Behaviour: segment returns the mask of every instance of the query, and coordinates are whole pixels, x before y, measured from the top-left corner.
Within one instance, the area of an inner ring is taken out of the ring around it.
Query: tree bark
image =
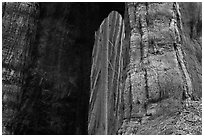
[[[3,24],[2,31],[2,43],[3,41],[2,50],[2,69],[3,67],[2,74],[2,86],[3,92],[2,90],[3,97],[2,101],[3,105],[3,126],[10,127],[9,122],[16,112],[18,108],[22,85],[23,83],[24,71],[28,65],[28,63],[30,60],[30,50],[35,40],[35,36],[37,27],[36,22],[38,13],[37,4],[35,3],[13,3],[3,3],[3,13],[2,26]]]
[[[187,56],[191,56],[188,51],[186,41],[190,41],[191,35],[190,33],[186,34],[186,30],[183,26],[185,20],[183,16],[185,16],[185,9],[181,9],[180,4],[175,2],[173,3],[156,3],[139,2],[135,3],[127,3],[128,21],[130,28],[126,35],[130,37],[129,54],[130,61],[126,72],[128,76],[126,80],[124,94],[124,111],[125,109],[124,119],[127,119],[130,125],[132,120],[140,123],[140,127],[138,131],[128,131],[124,134],[147,134],[160,134],[160,131],[154,132],[155,128],[149,128],[149,132],[147,133],[146,127],[141,125],[149,120],[146,119],[156,120],[148,125],[153,127],[153,123],[157,123],[158,118],[165,123],[167,117],[180,113],[183,106],[188,106],[189,102],[193,100],[199,96],[197,89],[193,84],[198,76],[201,64],[198,64],[198,59],[195,59],[195,55],[191,60]],[[189,69],[189,64],[196,64],[195,65],[195,70]],[[193,46],[195,48],[199,48],[196,42]],[[127,122],[124,120],[123,125]],[[196,80],[199,81],[200,77]],[[180,14],[182,10],[183,14]],[[192,60],[196,61],[193,63]],[[191,75],[196,73],[196,75]]]
[[[161,113],[163,108],[162,109],[165,100],[169,102],[170,108],[169,106],[169,111],[174,111],[176,110],[171,110],[173,105],[179,107],[181,103],[175,103],[182,100],[183,91],[185,93],[186,97],[190,97],[192,93],[192,85],[185,65],[183,62],[183,54],[181,50],[182,47],[180,39],[180,33],[178,30],[180,25],[180,21],[178,16],[178,8],[176,7],[176,3],[129,3],[128,6],[129,20],[131,29],[130,34],[130,62],[128,72],[127,72],[129,76],[127,82],[126,87],[131,87],[126,90],[129,90],[125,96],[126,112],[125,118],[140,118],[145,116],[155,109],[155,115]],[[154,104],[155,108],[149,107]],[[132,104],[128,105],[128,102],[132,102]],[[157,10],[153,9],[156,8]]]

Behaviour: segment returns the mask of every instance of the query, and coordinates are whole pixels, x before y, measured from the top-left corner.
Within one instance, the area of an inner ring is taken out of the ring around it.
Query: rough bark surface
[[[126,36],[130,35],[130,43],[129,54],[130,62],[127,71],[128,76],[126,81],[124,93],[124,107],[125,112],[123,125],[121,130],[118,131],[119,134],[201,134],[201,128],[199,127],[196,131],[197,125],[193,127],[194,131],[184,132],[182,128],[182,132],[177,132],[177,129],[167,125],[170,123],[178,123],[179,120],[183,119],[183,108],[190,109],[189,104],[197,104],[193,100],[198,99],[201,94],[201,91],[199,87],[195,87],[193,83],[196,83],[197,86],[201,86],[200,79],[201,81],[201,63],[198,62],[200,58],[193,57],[189,59],[187,54],[190,54],[185,41],[191,41],[189,36],[185,35],[186,31],[183,27],[183,22],[186,15],[180,14],[186,10],[180,8],[178,3],[128,3],[127,6],[130,30]],[[200,48],[196,42],[191,48]],[[200,116],[197,115],[197,123],[201,122]],[[194,69],[190,68],[189,64],[194,65]],[[184,119],[183,124],[189,124]],[[121,132],[124,128],[126,128],[125,132]],[[195,108],[191,110],[193,114]],[[131,127],[128,130],[127,127]]]
[[[38,13],[37,5],[34,3],[3,3],[2,36],[2,43],[3,41],[2,48],[2,103],[3,113],[2,111],[3,117],[3,133],[5,130],[5,126],[10,128],[11,120],[18,110],[18,109],[22,87],[25,70],[29,64],[27,63],[30,59],[30,49],[35,39],[36,29],[36,20]]]
[[[130,112],[126,111],[127,115],[126,118],[139,117],[143,117],[146,113],[150,113],[149,110],[154,103],[155,109],[156,107],[162,99],[176,99],[180,100],[184,91],[183,89],[184,85],[184,79],[182,79],[182,71],[177,60],[176,46],[175,35],[176,23],[171,26],[172,22],[170,21],[174,20],[173,15],[171,15],[171,11],[173,11],[173,3],[164,3],[160,4],[154,3],[149,4],[145,3],[129,3],[129,16],[134,16],[135,20],[130,18],[132,24],[130,25],[131,29],[130,36],[130,62],[128,72],[127,72],[129,76],[127,80],[129,84],[125,84],[132,89],[128,91],[132,98],[126,97],[125,95],[125,102],[132,102],[131,105],[127,105],[129,111]],[[160,15],[161,12],[164,12],[163,9],[167,10],[165,14],[169,14],[170,18],[165,15]],[[134,8],[131,12],[131,8]],[[153,10],[157,8],[157,11]]]

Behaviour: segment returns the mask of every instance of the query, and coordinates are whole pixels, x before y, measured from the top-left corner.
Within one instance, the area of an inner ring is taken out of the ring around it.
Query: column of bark
[[[142,39],[142,44],[141,42],[142,46],[143,53],[142,57],[143,61],[144,64],[148,63],[148,56],[149,44],[148,33],[147,18],[147,3],[144,3],[139,6],[138,7],[138,13],[135,14],[141,15],[140,16],[140,20]]]
[[[126,80],[126,84],[124,92],[124,96],[125,106],[124,108],[125,112],[125,118],[140,118],[144,116],[151,111],[157,113],[162,113],[163,105],[161,101],[167,99],[172,101],[175,100],[180,101],[185,83],[189,78],[186,80],[187,73],[188,72],[184,73],[185,67],[182,63],[182,57],[181,52],[175,52],[173,44],[177,38],[174,25],[171,30],[172,22],[170,20],[174,21],[177,19],[174,17],[173,3],[127,3],[128,9],[129,22],[131,29],[130,36],[126,35],[130,38],[130,45],[129,54],[130,62],[128,68],[128,77]],[[156,48],[155,53],[150,52],[152,48]],[[154,42],[149,46],[151,39]],[[174,104],[179,106],[179,104]]]
[[[193,78],[189,76],[190,72],[185,61],[185,56],[189,56],[194,57],[189,54],[185,55],[186,49],[191,47],[190,43],[188,46],[184,45],[182,39],[186,39],[181,32],[183,31],[181,21],[177,3],[161,3],[153,2],[151,3],[135,3],[132,8],[131,3],[127,4],[129,11],[129,23],[131,27],[131,33],[135,28],[139,29],[140,39],[133,39],[133,32],[126,36],[131,38],[129,53],[130,63],[128,69],[129,78],[126,79],[126,84],[124,92],[124,102],[125,100],[124,110],[127,111],[125,117],[130,117],[130,121],[124,120],[120,130],[117,132],[120,134],[159,134],[161,127],[169,127],[158,124],[154,124],[159,121],[164,124],[168,117],[176,116],[181,111],[184,93],[186,93],[186,98],[195,91],[192,86]],[[132,43],[137,43],[141,43],[137,45],[139,54],[133,50],[136,46]],[[146,113],[143,115],[139,115],[142,108]],[[137,16],[139,16],[139,23],[137,26]],[[134,128],[126,128],[134,124]],[[139,62],[136,66],[134,62]],[[146,61],[142,60],[146,58]],[[132,51],[137,54],[135,55]],[[195,63],[189,62],[193,64]]]
[[[123,118],[138,118],[142,117],[145,113],[145,109],[144,108],[146,100],[147,89],[146,88],[146,72],[144,66],[148,61],[148,34],[147,23],[146,19],[147,11],[146,3],[128,3],[128,12],[130,28],[131,28],[130,35],[130,45],[129,54],[130,62],[128,66],[128,76],[126,80],[126,83],[124,93],[125,117]]]
[[[2,25],[2,43],[3,41],[2,48],[2,68],[3,66],[2,75],[2,86],[3,100],[2,98],[3,104],[3,124],[9,124],[9,120],[13,117],[17,109],[18,103],[18,97],[22,87],[24,74],[23,71],[26,67],[30,58],[29,56],[30,52],[29,52],[35,38],[36,28],[36,19],[38,14],[37,3],[4,3]]]
[[[175,2],[173,5],[174,12],[173,16],[174,15],[173,19],[177,21],[173,24],[172,22],[173,25],[172,28],[174,32],[175,36],[175,49],[177,57],[178,62],[180,66],[180,68],[183,74],[185,85],[185,91],[184,91],[186,99],[187,97],[189,100],[192,95],[192,90],[193,92],[191,80],[185,65],[184,62],[183,52],[182,49],[181,36],[179,30],[183,30],[182,24],[181,21],[181,16],[179,8],[179,4]]]

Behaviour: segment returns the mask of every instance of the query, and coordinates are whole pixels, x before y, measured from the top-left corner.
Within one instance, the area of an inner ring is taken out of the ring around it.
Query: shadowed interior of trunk
[[[92,51],[94,43],[95,33],[98,29],[101,23],[108,15],[113,10],[117,11],[123,15],[124,13],[125,3],[39,3],[39,15],[37,27],[37,31],[35,43],[31,49],[31,59],[24,71],[26,73],[24,78],[25,84],[23,85],[21,99],[19,105],[19,111],[11,122],[7,127],[15,134],[88,134],[88,111],[90,87],[90,75],[91,69]]]

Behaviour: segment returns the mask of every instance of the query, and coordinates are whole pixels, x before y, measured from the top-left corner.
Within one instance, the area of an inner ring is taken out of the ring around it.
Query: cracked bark
[[[123,134],[173,134],[171,133],[166,133],[160,130],[154,123],[158,124],[159,121],[166,123],[168,118],[175,116],[182,111],[182,106],[184,103],[184,107],[188,107],[198,94],[198,88],[194,86],[196,82],[195,81],[199,82],[199,77],[196,81],[195,78],[200,76],[193,69],[199,69],[200,67],[193,55],[190,60],[187,54],[192,54],[188,51],[191,46],[187,42],[191,36],[186,30],[187,26],[184,24],[186,13],[185,4],[177,3],[141,3],[127,3],[129,20],[127,19],[131,27],[130,35],[125,36],[130,37],[131,41],[129,51],[130,62],[128,65],[128,73],[131,73],[131,78],[130,82],[126,80],[126,90],[128,86],[132,87],[130,93],[132,93],[132,98],[128,98],[128,96],[124,96],[124,102],[131,102],[132,99],[133,105],[131,115],[129,119],[124,119],[122,127],[117,133],[120,134],[124,127],[126,130]],[[144,110],[144,115],[138,115],[140,103],[136,104],[135,101],[144,102],[141,106]],[[191,43],[193,48],[199,48],[198,45]],[[124,110],[130,110],[127,108],[131,105],[126,105]],[[189,67],[189,64],[195,64],[195,67]],[[146,88],[138,88],[142,85],[146,85]],[[138,117],[135,120],[134,113]],[[147,38],[143,37],[146,33]],[[182,5],[182,9],[178,6]],[[166,126],[170,131],[170,127]],[[180,10],[183,10],[182,14]]]
[[[155,115],[162,113],[163,105],[165,104],[165,100],[172,102],[175,100],[182,101],[182,95],[184,91],[188,96],[192,93],[191,80],[183,62],[182,52],[180,47],[175,45],[179,45],[181,39],[179,30],[177,26],[182,26],[175,23],[177,22],[181,23],[179,15],[180,15],[177,3],[127,3],[128,8],[129,22],[131,30],[130,35],[130,47],[129,49],[130,57],[129,69],[128,67],[130,77],[127,78],[126,82],[125,95],[124,97],[126,114],[125,118],[141,118],[143,117],[152,110],[152,105],[155,104]],[[156,47],[159,52],[151,53],[150,49]],[[155,6],[160,8],[155,12]],[[149,45],[150,40],[152,45],[154,45],[151,48]],[[179,107],[181,105],[176,103],[174,105]],[[166,11],[163,11],[164,7]],[[158,30],[157,27],[161,27]],[[169,11],[173,11],[172,13]],[[166,35],[162,34],[166,33]]]
[[[35,39],[37,26],[36,27],[39,10],[36,3],[3,3],[3,13],[2,26],[3,24],[2,31],[2,60],[3,68],[2,72],[3,100],[2,98],[3,106],[3,125],[5,124],[4,119],[7,123],[15,114],[17,112],[20,101],[19,98],[22,93],[22,84],[25,82],[23,78],[26,76],[26,70],[31,60],[30,55],[30,51]]]

